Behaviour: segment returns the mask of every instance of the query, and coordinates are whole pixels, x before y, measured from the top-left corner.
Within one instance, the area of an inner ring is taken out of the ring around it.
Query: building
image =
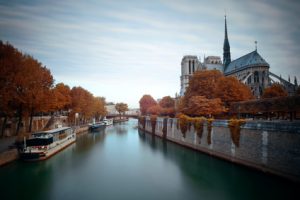
[[[225,15],[225,34],[223,46],[223,64],[219,56],[209,56],[203,59],[203,63],[195,56],[187,55],[183,57],[181,64],[181,85],[180,96],[183,96],[189,83],[189,79],[195,71],[200,70],[209,70],[216,69],[222,72],[226,76],[234,76],[240,81],[244,83],[249,86],[253,94],[256,98],[260,98],[265,88],[269,86],[273,83],[277,82],[283,85],[290,95],[296,91],[297,86],[297,80],[295,76],[294,84],[269,71],[270,66],[267,62],[258,52],[256,46],[255,50],[241,57],[231,61],[231,56],[230,47],[227,30],[227,20]],[[257,44],[256,40],[254,44]]]
[[[220,57],[218,56],[209,56],[205,58],[204,57],[204,62],[203,64],[205,69],[210,70],[211,70],[215,69],[220,71],[223,72],[223,65]]]
[[[203,70],[205,69],[203,65],[201,63],[197,56],[187,55],[188,56],[184,56],[181,62],[181,76],[180,78],[181,82],[181,86],[180,95],[183,96],[189,83],[189,79],[195,71],[199,70]]]
[[[117,110],[115,108],[115,104],[110,103],[110,104],[105,105],[105,107],[107,111],[107,115],[115,115],[119,114]]]

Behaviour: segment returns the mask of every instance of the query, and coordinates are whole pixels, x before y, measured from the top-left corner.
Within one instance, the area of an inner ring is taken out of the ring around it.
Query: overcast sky
[[[202,62],[204,54],[222,56],[224,35],[224,9],[227,13],[229,41],[231,48],[231,58],[235,59],[255,49],[254,41],[258,40],[258,51],[270,65],[270,70],[286,79],[291,75],[291,81],[296,75],[300,83],[300,20],[299,15],[300,1],[285,0],[263,1],[254,0],[250,1],[224,1],[220,0],[200,1],[167,0],[135,1],[103,1],[99,0],[89,1],[77,1],[73,0],[65,1],[41,0],[4,1],[0,0],[0,40],[9,42],[22,51],[34,56],[51,70],[56,83],[63,82],[71,87],[80,85],[97,96],[104,96],[108,101],[128,103],[130,107],[138,107],[138,102],[143,94],[150,94],[156,99],[168,95],[173,96],[180,91],[180,65],[182,57],[188,54],[200,56]]]

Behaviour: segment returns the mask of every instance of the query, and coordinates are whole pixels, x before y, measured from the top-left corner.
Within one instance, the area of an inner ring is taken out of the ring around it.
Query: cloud
[[[127,101],[133,107],[137,107],[139,98],[145,93],[150,93],[157,98],[167,95],[172,95],[180,89],[180,63],[182,58],[186,53],[203,57],[203,54],[222,56],[222,51],[224,35],[224,9],[227,9],[229,38],[233,60],[255,49],[253,41],[257,40],[259,53],[270,63],[272,71],[286,77],[290,74],[294,74],[300,78],[298,68],[300,48],[299,44],[300,24],[298,11],[299,3],[295,1],[284,3],[280,1],[251,1],[247,2],[214,0],[208,3],[206,1],[159,0],[155,1],[44,1],[0,2],[0,39],[7,40],[19,49],[32,55],[50,68],[57,82],[64,82],[72,86],[80,85],[91,91],[97,96],[105,96],[111,101]]]

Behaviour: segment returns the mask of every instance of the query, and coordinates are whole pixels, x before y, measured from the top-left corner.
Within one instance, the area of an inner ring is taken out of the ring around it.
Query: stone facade
[[[168,119],[167,124],[166,139],[184,146],[233,162],[240,164],[266,172],[282,176],[296,181],[300,181],[300,128],[299,123],[283,122],[248,122],[242,126],[240,134],[239,146],[237,147],[233,142],[231,138],[231,134],[226,120],[217,120],[212,123],[212,129],[210,135],[210,145],[208,141],[209,135],[206,123],[204,126],[202,136],[199,137],[193,127],[187,131],[185,138],[177,126],[177,119]],[[155,131],[155,135],[164,138],[163,131],[163,118],[157,118],[157,121]],[[152,129],[149,117],[146,121],[145,131],[151,133]],[[140,123],[139,128],[143,129]]]
[[[181,63],[181,76],[180,78],[181,82],[181,86],[180,95],[183,96],[189,83],[189,79],[195,71],[201,70],[205,69],[204,68],[197,56],[188,55],[183,57]]]
[[[276,82],[273,79],[276,78],[281,85],[287,90],[290,95],[293,95],[297,88],[298,87],[296,77],[295,80],[295,85],[274,74],[269,71],[270,66],[258,52],[257,48],[253,51],[243,56],[232,61],[231,56],[229,41],[227,31],[227,26],[226,15],[225,17],[225,35],[223,47],[223,63],[221,62],[221,58],[218,56],[209,56],[203,60],[203,64],[198,60],[196,56],[190,56],[188,55],[183,57],[181,65],[181,85],[180,96],[183,96],[188,86],[189,79],[195,71],[200,70],[209,70],[216,69],[222,72],[226,76],[234,76],[240,81],[244,83],[249,86],[253,94],[256,98],[260,98],[265,88]],[[195,62],[201,67],[190,68],[190,61]]]
[[[271,84],[269,76],[269,64],[259,55],[257,51],[254,51],[250,53],[245,55],[244,56],[233,61],[225,68],[224,72],[225,76],[234,76],[240,81],[247,85],[248,85],[252,92],[255,97],[260,98],[265,88],[269,87]]]

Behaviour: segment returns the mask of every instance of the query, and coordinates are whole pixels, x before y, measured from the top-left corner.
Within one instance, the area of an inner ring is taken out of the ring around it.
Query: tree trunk
[[[1,130],[1,137],[3,137],[6,126],[7,119],[7,115],[5,115],[4,119]]]
[[[19,106],[19,112],[18,113],[19,117],[18,115],[19,118],[16,131],[16,135],[18,135],[22,121],[23,107],[21,103]]]
[[[31,133],[32,129],[32,124],[34,112],[34,108],[32,106],[30,116],[30,120],[28,132]]]

